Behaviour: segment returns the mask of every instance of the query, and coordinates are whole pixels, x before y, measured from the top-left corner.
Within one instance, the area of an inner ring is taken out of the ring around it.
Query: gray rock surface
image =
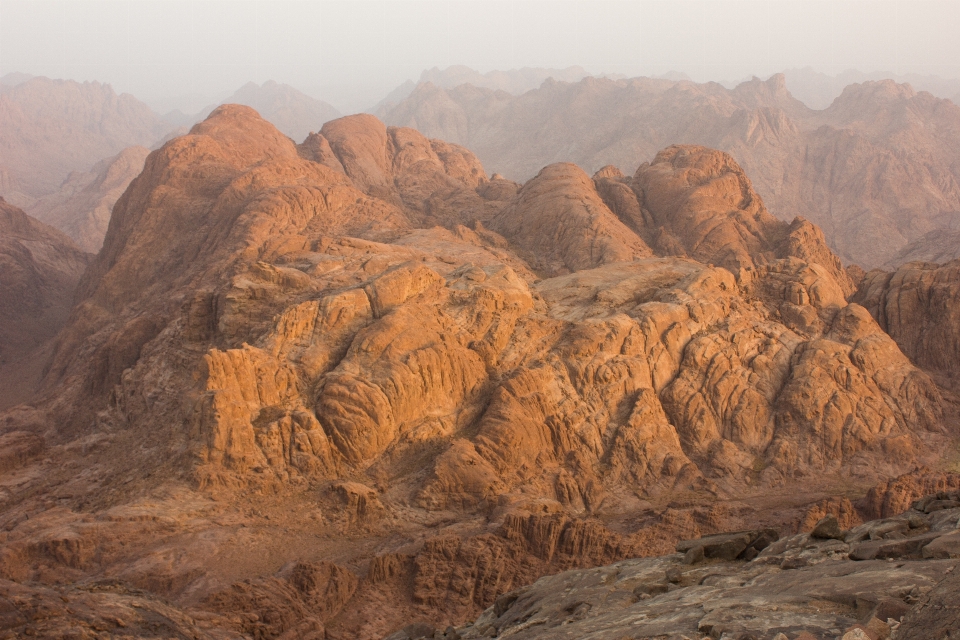
[[[844,532],[821,519],[818,536],[804,533],[777,540],[763,530],[733,532],[678,543],[676,555],[628,560],[595,569],[570,571],[547,577],[501,597],[473,623],[455,631],[464,640],[489,637],[548,640],[572,638],[598,640],[630,638],[805,639],[846,639],[862,638],[900,640],[955,638],[960,625],[960,575],[954,575],[960,554],[959,507],[930,508],[937,502],[953,501],[953,494],[919,500],[914,508],[899,516],[869,522]],[[745,553],[759,543],[762,547],[750,561]]]

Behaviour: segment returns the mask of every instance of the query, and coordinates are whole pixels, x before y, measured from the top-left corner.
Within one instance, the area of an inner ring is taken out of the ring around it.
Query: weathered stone
[[[864,542],[854,545],[851,550],[849,555],[852,560],[867,560],[889,558],[900,558],[920,555],[922,548],[942,535],[941,533],[929,533],[909,538],[891,540],[881,539]]]
[[[952,533],[946,534],[936,538],[922,547],[921,553],[924,558],[960,558],[960,531]]]
[[[824,539],[844,539],[844,532],[841,531],[837,518],[831,514],[826,516],[819,521],[810,533],[811,538]]]

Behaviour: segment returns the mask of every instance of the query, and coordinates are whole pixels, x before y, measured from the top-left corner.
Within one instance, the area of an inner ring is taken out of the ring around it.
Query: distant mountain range
[[[450,89],[423,82],[403,101],[377,114],[390,125],[415,127],[426,135],[464,145],[475,152],[487,168],[519,181],[530,179],[546,162],[571,161],[592,172],[610,163],[632,173],[640,159],[652,159],[657,150],[674,143],[700,144],[730,152],[744,167],[772,212],[787,221],[800,214],[821,226],[842,259],[869,267],[885,263],[907,244],[936,229],[956,224],[960,211],[960,106],[889,80],[850,85],[826,110],[812,110],[788,92],[784,74],[765,81],[755,79],[728,90],[719,84],[644,78],[613,80],[588,77],[574,83],[551,81],[520,96],[464,84]]]
[[[716,83],[697,84],[682,74],[633,79],[592,77],[582,66],[563,69],[530,68],[482,73],[463,66],[425,69],[418,83],[406,82],[375,106],[376,114],[390,124],[417,128],[426,134],[469,147],[492,171],[525,181],[547,162],[572,161],[591,171],[611,163],[631,172],[633,163],[674,142],[702,144],[731,152],[744,166],[772,211],[785,220],[800,214],[822,226],[832,246],[844,260],[868,267],[896,263],[906,246],[960,225],[960,195],[957,190],[960,140],[955,106],[891,82],[844,83],[877,75],[850,71],[833,77],[807,69],[791,70],[766,82],[755,79],[727,89]],[[213,105],[194,115],[172,112],[159,116],[131,95],[118,95],[107,85],[49,79],[14,73],[0,79],[0,195],[63,230],[88,251],[99,247],[113,203],[136,173],[134,165],[125,162],[125,179],[97,192],[95,163],[108,162],[128,146],[153,147],[186,130],[213,110]],[[297,143],[341,114],[336,108],[289,85],[269,81],[262,84],[248,83],[222,101],[250,106]],[[958,94],[960,81],[915,75],[898,77],[941,97]],[[903,255],[946,255],[934,244],[927,249],[915,247]]]

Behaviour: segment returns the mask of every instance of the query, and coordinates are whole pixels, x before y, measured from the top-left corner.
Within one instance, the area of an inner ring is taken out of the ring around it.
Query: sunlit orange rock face
[[[591,177],[573,164],[552,164],[523,185],[488,176],[475,156],[465,149],[362,115],[333,120],[298,146],[248,108],[228,105],[152,154],[114,208],[102,250],[80,280],[75,308],[58,337],[37,398],[2,416],[3,436],[25,451],[4,475],[3,503],[0,577],[20,583],[110,582],[109,596],[72,595],[90,607],[129,607],[127,589],[139,588],[169,629],[242,633],[257,637],[376,638],[418,619],[441,626],[474,616],[504,592],[556,570],[669,552],[676,539],[736,526],[754,517],[789,528],[847,501],[826,499],[843,487],[852,492],[938,459],[948,439],[940,390],[861,306],[846,302],[855,287],[817,227],[799,218],[788,224],[773,217],[731,156],[698,146],[670,146],[629,176],[610,166]],[[49,614],[48,633],[77,616]],[[43,437],[31,450],[25,433]]]

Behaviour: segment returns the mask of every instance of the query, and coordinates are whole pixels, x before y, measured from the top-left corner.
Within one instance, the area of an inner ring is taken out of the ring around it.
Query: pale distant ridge
[[[406,99],[379,114],[389,124],[416,128],[425,134],[469,147],[489,169],[516,180],[529,180],[545,163],[572,162],[591,172],[609,164],[631,169],[669,144],[699,144],[730,152],[744,168],[772,213],[787,221],[799,214],[822,227],[832,247],[844,261],[871,267],[886,263],[910,242],[941,227],[950,226],[960,210],[960,108],[948,101],[889,80],[850,85],[823,111],[812,110],[789,92],[785,74],[777,74],[765,81],[756,78],[728,89],[719,84],[649,78],[616,80],[588,77],[573,83],[547,80],[538,88],[517,96],[465,83],[449,89],[430,82],[421,83]]]
[[[71,171],[88,171],[98,160],[115,155],[127,147],[134,145],[151,146],[173,128],[162,120],[145,104],[129,94],[117,95],[110,85],[97,82],[78,82],[35,77],[11,87],[5,87],[0,95],[0,195],[17,206],[28,206],[41,197],[55,192]]]
[[[852,84],[890,79],[898,83],[908,83],[917,91],[926,91],[938,97],[950,99],[957,103],[960,95],[960,79],[914,73],[898,74],[883,71],[867,73],[852,69],[847,70],[835,75],[831,75],[816,71],[810,67],[783,71],[787,86],[792,94],[812,109],[825,109],[840,95],[845,87]]]
[[[330,104],[312,97],[289,85],[275,82],[271,80],[259,85],[253,82],[248,82],[220,104],[242,104],[254,108],[261,116],[297,142],[302,142],[311,132],[318,131],[325,122],[341,117],[343,114]]]

